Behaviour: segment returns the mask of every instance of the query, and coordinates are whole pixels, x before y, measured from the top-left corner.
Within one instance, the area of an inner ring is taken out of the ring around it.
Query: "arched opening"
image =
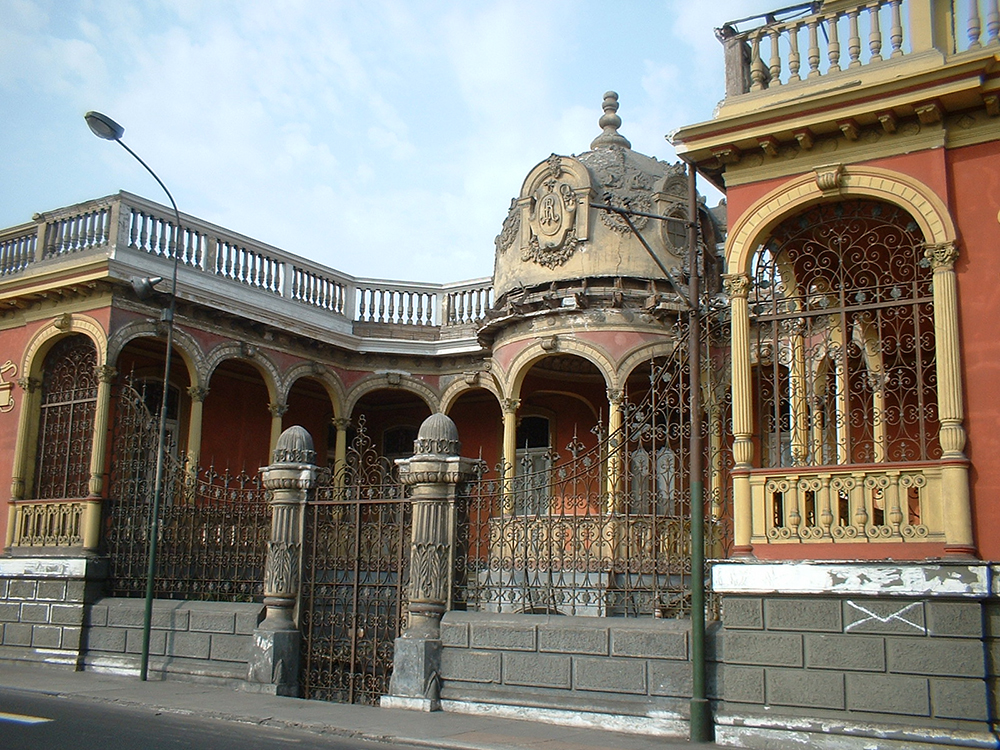
[[[35,499],[81,498],[88,496],[94,425],[98,395],[97,350],[90,338],[80,333],[62,338],[53,345],[43,360],[39,423],[37,439],[34,491]]]
[[[211,376],[203,409],[203,432],[201,454],[201,464],[238,472],[256,472],[258,467],[266,465],[270,462],[269,450],[271,426],[271,415],[268,408],[270,401],[269,391],[260,371],[247,361],[230,359],[220,363]]]
[[[932,272],[924,256],[924,241],[913,218],[897,206],[870,199],[819,204],[779,224],[752,260],[753,292],[750,301],[751,349],[759,358],[755,382],[756,432],[761,467],[783,467],[916,461],[939,458],[933,310]]]
[[[301,377],[295,381],[288,393],[286,401],[288,408],[282,418],[282,428],[286,429],[294,425],[299,425],[305,428],[313,438],[318,464],[332,466],[335,460],[334,451],[336,439],[336,432],[332,422],[334,412],[329,394],[321,381],[312,377]]]

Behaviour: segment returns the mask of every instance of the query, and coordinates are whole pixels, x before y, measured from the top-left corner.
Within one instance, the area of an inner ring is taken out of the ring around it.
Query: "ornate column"
[[[350,418],[340,417],[335,417],[332,421],[336,431],[334,453],[334,463],[333,474],[334,480],[339,486],[343,485],[345,478],[347,447],[347,431],[351,424]]]
[[[111,386],[117,376],[117,370],[109,365],[100,365],[95,369],[98,381],[97,401],[95,408],[88,494],[86,499],[81,533],[84,550],[96,550],[100,543],[100,530],[101,508],[104,474],[108,443],[108,427],[110,404]]]
[[[944,465],[942,469],[942,490],[945,501],[944,514],[945,547],[948,555],[962,557],[975,555],[972,527],[968,480],[968,460],[964,453],[966,434],[963,423],[964,415],[958,322],[957,288],[954,266],[958,251],[953,242],[926,246],[925,256],[930,262],[933,272],[934,322],[935,333],[938,410],[940,425],[939,437]]]
[[[270,442],[271,450],[275,450],[279,437],[282,433],[282,417],[287,411],[288,405],[285,401],[278,403],[268,403],[268,409],[271,415],[271,427]]]
[[[17,381],[17,385],[23,390],[25,395],[22,401],[18,424],[18,430],[13,459],[10,502],[8,508],[8,522],[4,549],[8,549],[13,545],[17,520],[17,503],[24,500],[26,495],[27,476],[29,469],[30,442],[36,434],[31,425],[39,412],[38,401],[41,382],[39,378],[24,376]]]
[[[455,505],[458,486],[473,477],[475,460],[459,457],[460,447],[457,429],[453,421],[441,412],[426,419],[419,429],[412,458],[398,461],[401,482],[412,488],[412,531],[410,561],[408,623],[403,635],[396,639],[390,694],[382,699],[383,706],[431,711],[440,709],[439,678],[441,652],[440,621],[447,609],[453,584],[456,513]]]
[[[503,483],[504,487],[503,494],[504,498],[502,510],[503,514],[513,514],[513,492],[510,483],[516,472],[516,447],[517,413],[520,403],[519,399],[505,398],[500,400],[503,416]]]
[[[750,277],[745,274],[726,274],[724,278],[725,288],[731,298],[732,390],[733,397],[734,467],[733,475],[734,489],[734,556],[752,556],[752,498],[748,471],[752,468],[753,453],[752,434],[752,403],[748,295],[751,283]]]
[[[189,478],[193,478],[196,476],[200,460],[200,452],[202,439],[203,417],[203,410],[204,402],[209,393],[209,389],[196,383],[188,388],[187,392],[191,400],[191,405],[189,415],[189,421],[186,458]]]
[[[615,512],[621,511],[624,497],[628,490],[625,482],[622,463],[622,437],[621,432],[623,416],[623,408],[624,395],[622,390],[607,389],[607,394],[609,406],[608,438],[608,451],[606,471],[606,489],[608,500],[608,507],[604,510]]]
[[[308,432],[302,426],[293,426],[281,434],[273,451],[272,464],[262,469],[264,487],[272,492],[271,505],[272,512],[271,535],[268,542],[264,579],[264,601],[266,616],[255,631],[248,662],[248,690],[279,695],[298,696],[299,632],[294,621],[293,614],[300,587],[301,523],[302,507],[316,484],[317,472],[314,444]]]

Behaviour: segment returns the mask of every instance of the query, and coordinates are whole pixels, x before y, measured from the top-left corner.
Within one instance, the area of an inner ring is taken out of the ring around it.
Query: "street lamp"
[[[84,115],[87,123],[94,135],[106,140],[115,141],[137,160],[156,181],[167,196],[174,211],[175,222],[172,233],[171,248],[173,263],[169,306],[161,311],[161,320],[166,326],[166,348],[161,402],[159,416],[156,467],[149,533],[149,544],[140,674],[140,680],[147,681],[154,580],[158,540],[160,504],[163,492],[163,482],[167,445],[166,438],[168,399],[173,339],[173,325],[176,306],[177,278],[179,258],[178,241],[181,225],[180,215],[172,195],[154,171],[133,151],[121,139],[124,133],[124,128],[108,116],[91,110]],[[133,280],[133,286],[141,298],[149,297],[154,287],[163,278],[153,277]]]

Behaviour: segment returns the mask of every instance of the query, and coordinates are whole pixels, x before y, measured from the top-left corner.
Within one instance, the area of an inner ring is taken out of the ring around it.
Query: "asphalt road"
[[[123,706],[96,701],[0,689],[0,746],[5,750],[223,750],[265,750],[291,748],[298,750],[371,750],[388,748],[394,745],[320,734],[283,727],[255,726],[225,721]]]

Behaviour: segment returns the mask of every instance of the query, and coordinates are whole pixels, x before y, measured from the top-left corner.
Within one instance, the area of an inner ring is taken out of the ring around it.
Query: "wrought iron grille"
[[[506,479],[503,465],[491,472],[481,466],[481,476],[469,484],[459,504],[454,607],[496,612],[545,613],[590,616],[625,616],[684,617],[690,613],[690,477],[688,472],[690,423],[686,321],[677,321],[669,333],[675,345],[672,353],[648,362],[647,385],[626,395],[622,428],[609,436],[597,424],[598,445],[587,451],[576,435],[561,455],[552,453],[541,470],[527,471],[541,462],[519,466],[513,479]],[[702,371],[705,412],[703,426],[705,478],[706,548],[710,556],[724,557],[729,539],[730,502],[728,473],[732,463],[727,440],[731,416],[726,349],[728,322],[724,312],[707,316],[704,331]]]
[[[259,477],[243,473],[219,472],[212,467],[195,471],[172,456],[167,456],[161,505],[154,589],[156,598],[225,601],[254,601],[262,598],[266,545],[270,531],[270,513],[266,492]],[[158,419],[146,409],[144,395],[128,383],[117,390],[110,497],[106,504],[106,541],[110,562],[110,591],[115,596],[140,597],[145,595],[150,520],[158,438]]]
[[[35,497],[39,499],[82,498],[89,494],[90,463],[93,441],[93,432],[98,388],[96,347],[87,336],[74,335],[57,341],[44,360],[37,456]]]
[[[375,705],[388,691],[393,662],[394,640],[401,634],[405,616],[411,530],[411,505],[390,461],[380,456],[369,437],[362,416],[347,454],[344,470],[328,476],[306,508],[303,581],[301,593],[302,669],[302,697],[337,702]]]
[[[755,371],[757,431],[762,468],[915,461],[939,458],[931,269],[923,254],[923,242],[915,221],[900,208],[876,201],[854,200],[816,206],[780,225],[755,258],[753,292],[750,303]]]

